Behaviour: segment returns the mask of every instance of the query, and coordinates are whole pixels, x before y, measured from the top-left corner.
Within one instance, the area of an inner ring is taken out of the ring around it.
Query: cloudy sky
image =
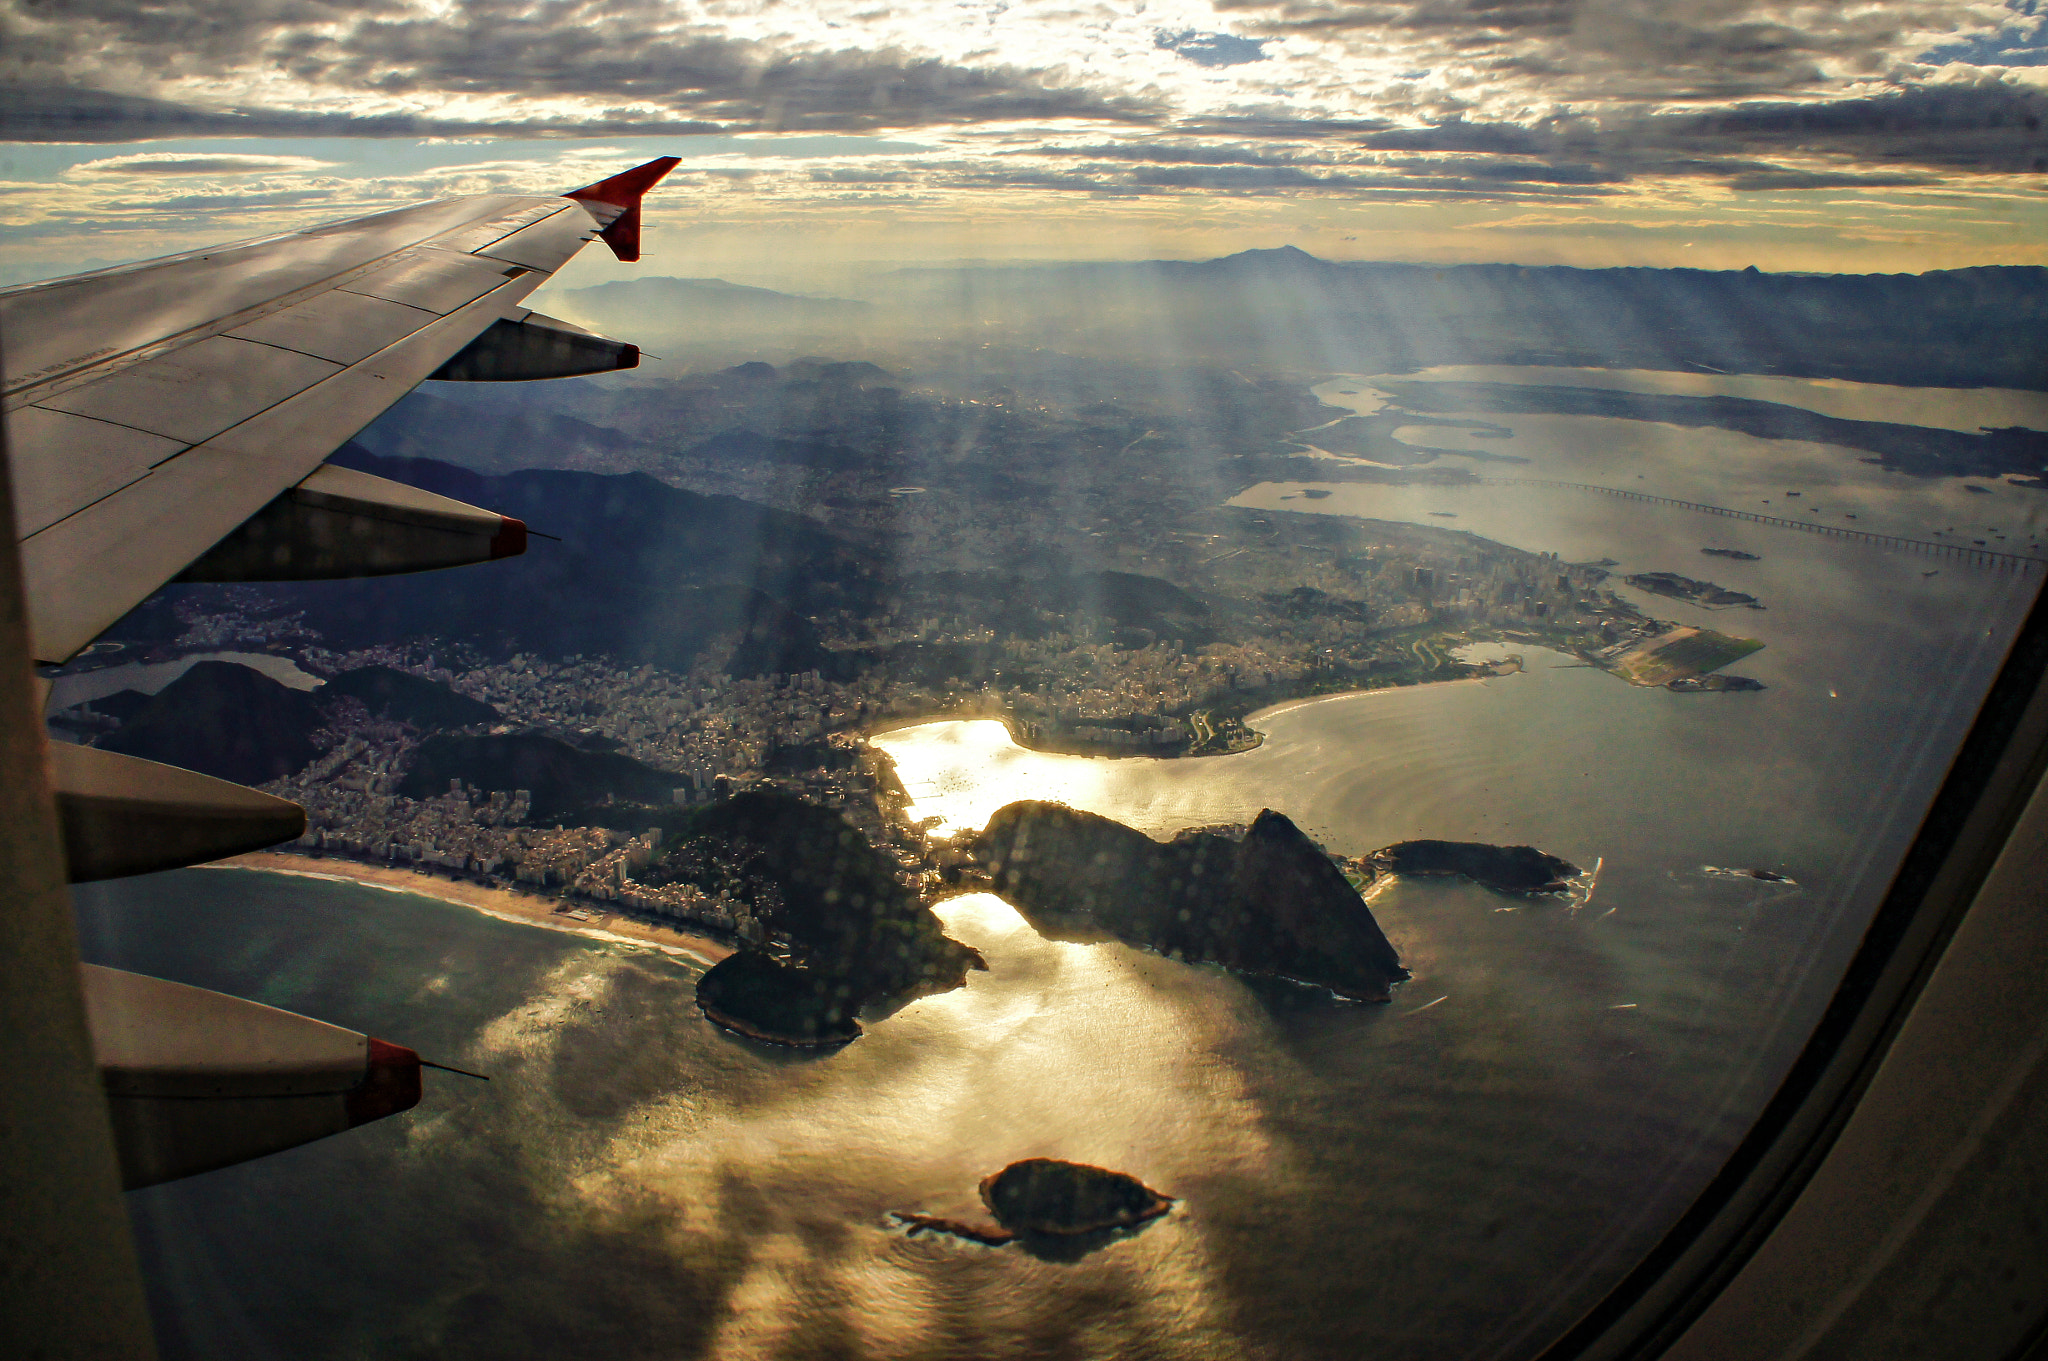
[[[1196,258],[1291,243],[1331,258],[1879,270],[2048,260],[2048,0],[805,0],[0,0],[0,278],[33,278],[465,192],[567,188],[660,153],[685,161],[650,206],[648,271],[825,288],[875,264],[969,258]],[[574,266],[594,278],[621,267],[593,259]]]

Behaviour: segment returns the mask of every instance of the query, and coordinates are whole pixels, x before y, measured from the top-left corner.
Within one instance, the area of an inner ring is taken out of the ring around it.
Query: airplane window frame
[[[1889,887],[1818,1024],[1775,1093],[1721,1169],[1674,1226],[1601,1302],[1535,1357],[1535,1361],[1643,1361],[1661,1355],[1702,1315],[1778,1226],[1835,1145],[2044,779],[2048,777],[2048,586],[2034,584],[2035,599]],[[2031,1346],[2037,1353],[2048,1340],[2045,1332]]]

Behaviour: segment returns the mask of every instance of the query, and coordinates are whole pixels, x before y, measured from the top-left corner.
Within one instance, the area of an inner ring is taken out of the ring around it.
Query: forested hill
[[[640,474],[609,475],[534,469],[495,477],[428,460],[387,460],[347,445],[332,461],[512,515],[561,541],[534,538],[519,558],[452,570],[366,580],[300,583],[265,588],[288,598],[336,648],[423,636],[471,640],[490,650],[535,650],[547,655],[598,654],[685,670],[706,646],[727,649],[723,667],[735,674],[806,670],[831,664],[807,616],[850,610],[860,614],[875,590],[870,568],[850,545],[806,518],[729,497],[697,495]]]

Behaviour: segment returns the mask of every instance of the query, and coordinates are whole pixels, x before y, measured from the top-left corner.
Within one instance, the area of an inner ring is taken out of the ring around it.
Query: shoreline
[[[704,1017],[715,1025],[732,1033],[753,1041],[797,1049],[816,1050],[841,1048],[859,1038],[865,1032],[858,1027],[853,1035],[829,1037],[800,1037],[784,1035],[769,1031],[728,1013],[705,1001],[700,994],[696,1003]]]
[[[731,948],[709,937],[664,926],[616,912],[603,911],[597,904],[573,904],[592,913],[592,922],[582,923],[565,916],[570,904],[558,899],[529,896],[508,890],[419,873],[410,868],[374,865],[333,857],[313,857],[278,851],[258,851],[204,864],[193,868],[253,871],[349,883],[390,892],[410,893],[466,908],[503,921],[581,936],[588,939],[653,949],[707,968],[733,953]]]

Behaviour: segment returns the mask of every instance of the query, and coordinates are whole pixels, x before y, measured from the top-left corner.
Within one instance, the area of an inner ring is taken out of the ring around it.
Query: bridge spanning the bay
[[[1970,543],[1925,540],[1885,534],[1833,524],[1772,515],[1711,505],[1621,488],[1545,479],[1511,478],[1481,478],[1481,485],[1523,486],[1587,492],[1633,501],[1672,507],[1703,514],[1725,517],[1786,529],[1864,543],[1891,550],[1915,553],[1988,567],[2024,570],[2045,560],[2025,554],[1996,550]]]

